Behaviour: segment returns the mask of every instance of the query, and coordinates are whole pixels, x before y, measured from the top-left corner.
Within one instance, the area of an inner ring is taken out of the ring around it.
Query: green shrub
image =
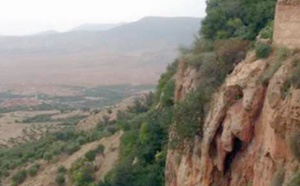
[[[41,114],[43,115],[39,115],[28,118],[24,120],[23,119],[23,123],[37,123],[50,122],[52,121],[52,117],[51,119],[52,114]]]
[[[297,57],[293,58],[293,59],[291,63],[293,67],[295,67],[300,63],[300,59]]]
[[[29,168],[27,171],[30,176],[32,177],[36,176],[37,173],[40,167],[40,165],[38,164],[36,164],[30,167]]]
[[[65,174],[67,170],[64,166],[63,166],[62,165],[58,167],[57,172],[58,173]]]
[[[264,72],[260,78],[261,83],[264,85],[268,85],[270,80],[282,65],[282,61],[278,60],[274,63],[271,62],[271,63],[267,71],[265,73]]]
[[[85,154],[85,158],[89,161],[94,161],[96,157],[97,153],[95,150],[91,150],[89,151]]]
[[[216,56],[214,52],[207,52],[198,54],[192,53],[186,54],[183,58],[186,63],[190,66],[195,67],[193,68],[199,69],[204,61],[208,61],[215,60]]]
[[[92,163],[87,162],[83,159],[80,160],[72,164],[70,171],[70,177],[73,184],[74,182],[74,185],[82,186],[87,185],[93,183],[94,179],[94,167]]]
[[[101,144],[99,144],[96,149],[88,151],[85,155],[86,160],[90,161],[94,161],[97,155],[99,154],[103,154],[105,149],[105,147]]]
[[[48,150],[50,151],[53,156],[59,155],[67,148],[68,144],[67,142],[56,141],[54,142],[53,142],[52,146],[51,144]]]
[[[179,142],[185,139],[191,140],[195,135],[202,135],[202,126],[205,114],[205,109],[206,105],[209,101],[211,93],[212,92],[206,92],[207,90],[205,86],[202,86],[188,94],[186,98],[182,102],[175,106],[174,117],[175,122],[174,127],[176,134],[179,138]]]
[[[178,66],[179,61],[178,59],[176,60],[172,63],[169,65],[168,66],[166,72],[161,75],[157,86],[156,89],[156,93],[155,98],[156,102],[159,102],[160,98],[164,88],[168,82],[172,79],[175,74],[177,70],[177,66]]]
[[[80,144],[76,142],[72,143],[71,143],[66,147],[65,152],[69,155],[71,155],[80,149]]]
[[[260,37],[264,39],[272,39],[273,37],[274,22],[272,21],[268,23],[266,27],[263,28],[260,32]]]
[[[65,183],[65,177],[63,173],[59,173],[56,177],[56,179],[55,180],[58,185],[59,186],[63,186]]]
[[[50,152],[45,152],[43,156],[43,159],[49,162],[52,160],[54,155]]]
[[[8,172],[7,168],[2,168],[2,170],[0,170],[0,181],[2,177],[6,177],[9,176],[9,172]]]
[[[118,130],[117,126],[113,124],[111,125],[106,127],[105,132],[109,134],[109,135],[112,134],[116,133]]]
[[[268,62],[271,63],[270,66],[266,72],[262,75],[260,79],[262,83],[263,84],[267,86],[270,80],[282,65],[283,61],[290,55],[290,51],[286,48],[278,48],[280,49],[276,49],[277,59],[277,61],[275,62]],[[291,78],[289,78],[289,79],[285,81],[283,86],[281,90],[281,94],[282,98],[285,98],[291,85]]]
[[[285,47],[281,47],[281,48],[276,49],[276,53],[277,57],[278,60],[283,61],[290,55],[290,51],[286,48]]]
[[[136,113],[141,113],[147,111],[148,108],[147,107],[143,102],[142,100],[136,99],[135,98],[133,105],[129,107],[128,108],[129,112]]]
[[[79,136],[76,140],[76,142],[77,142],[81,145],[82,145],[88,142],[87,138],[83,136]]]
[[[203,39],[198,37],[197,37],[193,45],[193,48],[186,53],[184,54],[187,54],[191,52],[195,54],[204,53],[213,51],[214,43],[212,41]]]
[[[249,39],[254,40],[255,38],[262,29],[265,28],[268,23],[274,19],[275,12],[276,0],[254,1],[230,0],[208,0],[207,5],[206,11],[207,15],[202,22],[201,32],[206,39],[214,39],[212,40],[223,38],[233,38],[237,37],[243,39]]]
[[[259,58],[267,58],[272,52],[272,47],[268,44],[257,44],[255,47],[256,56]]]
[[[97,154],[101,154],[104,153],[105,147],[104,145],[100,144],[99,144],[95,150]]]
[[[76,135],[76,131],[72,128],[67,128],[62,131],[60,131],[54,134],[56,139],[60,141],[67,141],[73,139]]]
[[[108,109],[107,112],[108,114],[112,114],[112,110],[110,109]]]
[[[281,90],[281,95],[282,99],[285,99],[289,92],[291,85],[290,80],[289,79],[285,81]]]
[[[294,88],[299,89],[300,87],[300,63],[298,63],[296,67],[296,68],[292,74],[290,78],[290,81]]]
[[[171,79],[165,86],[164,88],[163,86],[162,92],[160,98],[160,102],[162,105],[163,106],[173,106],[174,102],[175,83],[173,79]]]
[[[85,117],[86,119],[86,116],[78,115],[74,115],[76,116],[68,117],[69,118],[56,119],[53,121],[61,122],[63,126],[64,125],[70,125],[68,126],[73,125],[79,124],[78,123],[78,122],[84,119]]]
[[[17,172],[12,176],[12,179],[13,183],[17,184],[21,184],[22,183],[26,180],[27,176],[27,171],[25,170],[21,170]]]
[[[288,185],[289,186],[299,186],[300,184],[300,172],[296,172],[298,173],[295,173],[291,181]]]
[[[229,39],[227,40],[223,40],[215,41],[214,46],[214,51],[215,51],[217,55],[219,60],[223,61],[226,65],[231,66],[232,66],[237,63],[244,59],[247,53],[250,43],[251,42],[239,39]]]

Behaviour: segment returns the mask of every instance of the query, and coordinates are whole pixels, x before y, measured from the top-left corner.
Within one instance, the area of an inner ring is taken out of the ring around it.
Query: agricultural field
[[[82,120],[93,114],[97,113],[104,109],[111,108],[122,100],[141,92],[150,90],[154,87],[145,85],[141,86],[120,85],[118,86],[107,86],[91,88],[75,87],[64,87],[70,89],[69,94],[49,94],[34,92],[29,93],[20,91],[4,91],[0,93],[0,148],[4,148],[13,146],[39,139],[48,133],[59,131],[66,127],[75,126]]]

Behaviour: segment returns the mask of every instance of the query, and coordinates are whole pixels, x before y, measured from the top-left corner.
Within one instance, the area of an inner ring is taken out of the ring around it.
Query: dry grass
[[[270,186],[282,186],[283,182],[284,182],[285,170],[282,168],[280,168],[274,175]]]
[[[294,157],[299,163],[300,161],[300,134],[295,132],[296,133],[291,134],[290,138],[289,139],[289,146],[290,150]]]

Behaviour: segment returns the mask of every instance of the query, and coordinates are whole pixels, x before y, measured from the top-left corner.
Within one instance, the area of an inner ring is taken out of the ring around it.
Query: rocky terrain
[[[202,135],[196,136],[191,144],[185,145],[183,149],[170,149],[168,152],[166,168],[166,186],[238,186],[263,186],[270,185],[274,186],[291,185],[292,180],[295,180],[295,173],[299,168],[299,147],[300,97],[299,84],[290,84],[291,75],[299,79],[295,72],[299,70],[299,53],[290,49],[287,55],[287,48],[294,49],[299,47],[299,40],[292,30],[299,27],[298,11],[300,6],[279,2],[275,22],[274,49],[273,54],[265,59],[258,59],[253,52],[248,53],[247,57],[235,67],[233,71],[213,96],[204,122]],[[175,96],[176,102],[181,102],[189,92],[193,90],[202,79],[197,69],[189,67],[182,61],[176,75],[176,87]]]
[[[293,136],[295,132],[299,131],[299,107],[300,93],[298,89],[292,87],[284,98],[282,94],[284,87],[284,83],[287,79],[294,68],[292,64],[292,59],[287,59],[270,80],[267,87],[260,83],[260,79],[263,74],[267,73],[268,65],[268,60],[275,63],[273,58],[266,60],[256,60],[252,54],[249,54],[247,58],[238,65],[219,90],[213,97],[211,108],[205,121],[202,141],[195,137],[194,147],[183,152],[170,150],[168,154],[168,158],[166,174],[167,185],[174,186],[185,185],[189,186],[196,185],[251,185],[260,186],[269,185],[278,176],[284,176],[285,183],[288,183],[291,179],[293,172],[298,169],[299,164],[293,155],[289,146],[289,142]],[[194,87],[197,82],[196,70],[187,69],[182,73],[177,73],[177,81],[176,98],[178,102]],[[180,156],[180,161],[176,160]]]

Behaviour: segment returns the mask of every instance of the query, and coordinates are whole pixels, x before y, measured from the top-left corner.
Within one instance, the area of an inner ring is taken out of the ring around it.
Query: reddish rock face
[[[195,138],[193,146],[189,149],[184,151],[180,150],[168,150],[166,169],[166,186],[208,186],[212,185],[217,186],[265,186],[270,185],[279,173],[284,177],[283,186],[288,184],[299,165],[290,151],[289,144],[290,135],[296,131],[300,131],[300,90],[291,88],[288,95],[282,98],[282,90],[285,81],[291,73],[293,68],[288,59],[270,80],[268,87],[264,87],[260,82],[260,78],[266,71],[267,62],[263,60],[255,60],[249,55],[243,62],[239,63],[231,75],[230,74],[220,89],[213,97],[211,104],[211,109],[206,117],[204,126],[202,139]],[[188,68],[181,68],[177,74],[177,79],[176,100],[181,101],[187,92],[191,91],[201,79],[192,79],[198,76],[196,72]]]

